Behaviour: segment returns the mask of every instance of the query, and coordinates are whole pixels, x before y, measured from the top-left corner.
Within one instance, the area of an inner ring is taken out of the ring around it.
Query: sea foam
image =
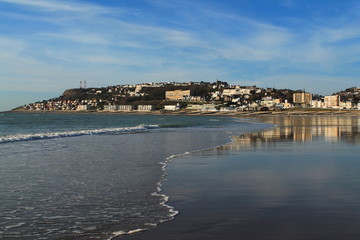
[[[5,143],[23,141],[30,141],[35,140],[48,139],[66,137],[71,137],[88,135],[105,134],[133,133],[146,131],[150,129],[159,128],[159,125],[140,125],[133,127],[111,128],[92,129],[86,130],[75,130],[71,131],[53,132],[38,133],[24,134],[17,134],[2,136],[0,138],[0,144]]]

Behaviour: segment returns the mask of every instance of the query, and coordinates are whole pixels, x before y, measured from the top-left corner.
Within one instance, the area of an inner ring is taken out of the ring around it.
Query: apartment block
[[[312,100],[312,94],[310,93],[294,93],[293,96],[293,102],[296,103],[306,105],[310,105]]]
[[[165,94],[165,98],[168,100],[184,100],[192,96],[191,91],[192,90],[175,90],[173,91],[166,91]]]
[[[325,96],[324,101],[324,103],[325,107],[330,108],[336,108],[340,106],[340,96],[338,95],[334,95],[330,96]]]

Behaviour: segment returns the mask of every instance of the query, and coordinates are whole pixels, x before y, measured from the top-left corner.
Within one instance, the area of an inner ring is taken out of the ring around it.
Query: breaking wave
[[[88,135],[109,134],[133,133],[148,131],[150,129],[161,128],[157,125],[139,125],[134,127],[110,128],[93,129],[87,130],[75,130],[71,131],[53,132],[38,133],[24,134],[17,134],[2,136],[0,138],[0,144],[14,142],[25,141],[29,141],[45,139],[59,138],[66,137],[71,137]]]

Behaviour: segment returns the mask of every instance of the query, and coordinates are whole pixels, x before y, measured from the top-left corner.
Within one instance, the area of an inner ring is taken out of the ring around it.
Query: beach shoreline
[[[170,238],[175,240],[190,239],[264,239],[268,240],[273,239],[279,240],[284,239],[310,239],[308,238],[269,238],[265,234],[259,238],[255,238],[251,235],[236,238],[237,234],[241,234],[245,232],[238,232],[238,224],[246,224],[241,228],[252,233],[257,232],[265,225],[271,225],[265,229],[270,232],[273,221],[268,221],[266,217],[270,218],[278,213],[259,217],[256,221],[247,223],[248,218],[259,213],[268,214],[263,206],[259,208],[252,208],[250,215],[244,215],[245,219],[238,218],[244,209],[247,211],[240,202],[247,204],[252,203],[242,196],[244,192],[237,192],[237,188],[234,184],[244,185],[243,191],[254,186],[245,186],[248,179],[237,173],[247,169],[253,171],[254,169],[236,165],[237,162],[251,164],[247,167],[253,167],[252,162],[257,162],[263,164],[268,162],[276,163],[284,155],[286,160],[277,165],[268,164],[267,167],[278,167],[271,170],[273,174],[267,175],[268,168],[261,169],[260,174],[250,174],[249,177],[258,176],[261,180],[274,175],[276,184],[280,184],[279,180],[288,177],[283,181],[286,185],[287,180],[294,180],[290,177],[281,175],[289,170],[294,171],[294,166],[287,164],[298,163],[308,160],[308,165],[299,165],[300,169],[304,168],[312,173],[313,164],[307,156],[296,161],[290,161],[288,154],[301,155],[301,151],[296,152],[298,148],[291,150],[291,146],[311,145],[312,140],[315,144],[318,139],[325,136],[327,142],[336,148],[342,147],[335,142],[340,142],[342,138],[350,142],[353,146],[360,141],[360,136],[357,129],[360,124],[359,115],[319,114],[305,115],[302,110],[288,114],[279,114],[270,112],[244,115],[232,114],[223,115],[212,112],[205,114],[190,114],[182,113],[184,117],[189,116],[210,116],[209,120],[214,120],[218,117],[229,117],[234,118],[235,123],[248,122],[268,124],[273,127],[251,131],[249,127],[245,128],[240,131],[227,132],[224,139],[232,135],[232,141],[213,148],[201,150],[180,155],[185,157],[175,158],[166,168],[166,180],[162,189],[159,193],[170,197],[170,201],[166,203],[180,213],[171,221],[161,223],[156,227],[141,232],[136,230],[125,233],[121,236],[114,236],[110,239],[166,239]],[[54,119],[64,119],[76,117],[87,117],[91,116],[47,115],[33,115],[39,119],[50,117]],[[84,112],[80,114],[99,114],[91,117],[98,117],[103,120],[115,116],[120,112],[114,112],[107,117],[107,112]],[[259,186],[266,194],[264,201],[268,200],[267,196],[272,196],[274,192],[267,192],[273,187],[266,184],[272,182],[265,180]],[[171,137],[174,144],[169,144],[178,150],[179,142],[187,142],[186,138],[179,141]],[[160,113],[149,112],[145,115],[165,116],[158,119],[166,118],[164,112]],[[209,139],[218,139],[215,130],[209,127],[208,131],[215,135]],[[160,138],[156,140],[150,139],[155,142],[163,141],[168,144],[170,139]],[[286,217],[291,217],[290,222],[297,220],[285,209]],[[287,229],[286,225],[281,225],[282,231],[275,234],[286,233]],[[275,156],[270,162],[267,158],[273,153],[278,154],[279,158]],[[224,176],[236,177],[235,179],[229,178],[227,182],[222,182]],[[143,112],[136,112],[137,118],[142,119]],[[326,163],[322,161],[318,170],[322,170]],[[280,171],[282,163],[293,168],[284,168]],[[49,113],[50,114],[63,114],[63,110]],[[177,112],[170,112],[170,116],[181,115]],[[302,194],[289,200],[302,199]],[[115,150],[112,145],[107,144],[108,150]],[[198,132],[194,131],[192,136],[199,138]],[[271,148],[270,152],[264,151],[264,146]],[[320,151],[315,147],[316,153],[325,153],[328,151]],[[217,192],[221,193],[224,198],[218,199]],[[289,142],[279,149],[278,144]],[[246,154],[245,158],[238,158],[239,154]],[[323,238],[332,240],[338,239],[336,235],[332,238]],[[295,190],[290,183],[287,189]],[[199,182],[208,185],[196,186]],[[233,120],[229,118],[223,118],[222,121]],[[110,154],[118,159],[118,154]],[[335,151],[334,154],[348,151]],[[233,170],[237,174],[228,174]],[[296,184],[303,184],[295,179]],[[123,113],[124,117],[132,115]],[[303,175],[299,170],[298,177]],[[325,142],[317,146],[323,147]],[[211,197],[205,195],[214,193]],[[72,114],[73,110],[65,113]],[[47,113],[34,111],[33,113]],[[256,157],[261,153],[263,157]],[[255,187],[259,183],[254,181]],[[255,169],[260,169],[258,164]],[[317,173],[314,180],[318,179]],[[267,187],[262,189],[262,184]],[[250,157],[251,161],[245,160]],[[257,145],[260,150],[255,149]],[[351,158],[358,155],[353,154]],[[312,185],[308,183],[305,187]],[[141,135],[139,139],[145,137]],[[305,229],[301,229],[300,234]],[[232,204],[233,208],[229,209]],[[189,173],[189,177],[185,176]]]
[[[146,111],[79,111],[69,110],[47,111],[36,111],[20,110],[16,110],[1,112],[0,113],[18,113],[41,114],[84,114],[119,115],[176,115],[193,116],[191,115],[200,116],[221,116],[242,117],[275,116],[341,116],[360,116],[360,110],[346,110],[324,109],[308,109],[304,110],[298,109],[291,110],[277,111],[210,111],[192,111],[186,110],[166,111],[162,110]]]
[[[288,227],[295,227],[291,225],[287,227],[285,223],[281,232],[275,232],[282,237],[278,238],[261,233],[261,229],[268,220],[260,218],[252,224],[239,219],[235,209],[227,209],[225,202],[219,204],[216,199],[208,198],[192,189],[192,186],[204,181],[201,177],[193,182],[187,177],[175,172],[186,173],[185,168],[190,172],[195,166],[194,175],[200,176],[209,170],[211,175],[218,172],[217,167],[222,168],[223,160],[217,158],[216,154],[210,155],[208,163],[205,156],[204,160],[196,156],[192,160],[187,159],[184,164],[182,159],[173,162],[170,166],[172,173],[168,171],[167,185],[164,189],[170,198],[169,204],[179,211],[179,215],[172,220],[161,224],[155,228],[136,234],[113,238],[115,239],[143,240],[166,239],[171,238],[176,240],[189,239],[285,239],[304,239],[299,230],[298,235],[286,236]],[[240,136],[233,136],[233,141],[218,148],[227,151],[247,151],[246,146],[254,147],[251,142],[259,144],[259,140],[265,136],[263,140],[266,144],[284,141],[308,143],[322,135],[330,141],[340,141],[340,136],[333,136],[349,129],[349,125],[355,127],[359,125],[359,115],[298,115],[265,115],[257,114],[251,118],[264,123],[274,122],[275,127],[262,130],[257,133],[245,133]],[[337,232],[334,236],[329,238],[327,228],[323,229],[316,228],[312,230],[316,236],[318,231],[322,231],[326,239],[336,239],[341,232]],[[323,216],[330,213],[320,211],[322,207],[318,206],[320,210],[316,209],[319,219],[326,222]],[[235,193],[230,193],[225,194],[231,198],[220,198],[222,201],[229,201],[239,207],[237,203],[234,203],[231,199]],[[214,192],[213,184],[209,189],[198,188],[197,191]],[[285,215],[296,222],[297,214]],[[345,233],[349,235],[349,239],[353,239],[354,232],[350,231]],[[320,127],[321,131],[309,131],[311,129]],[[241,230],[237,224],[243,225],[246,229]],[[254,210],[256,214],[263,207]],[[239,201],[243,197],[241,192],[239,197]],[[323,132],[324,128],[330,129]],[[223,176],[228,175],[224,171]],[[279,176],[275,176],[276,182]],[[207,176],[209,181],[212,177]],[[266,228],[266,231],[273,231]],[[254,155],[254,160],[258,161]],[[278,161],[276,156],[274,161]],[[183,188],[186,186],[191,189]],[[311,165],[305,167],[311,168]],[[222,191],[221,187],[218,191]]]
[[[10,212],[24,205],[28,207],[43,200],[47,207],[43,210],[50,218],[57,217],[54,221],[48,222],[46,229],[34,224],[42,224],[45,220],[39,219],[42,215],[33,215],[37,211],[23,211],[6,222],[9,227],[4,236],[19,235],[16,231],[22,231],[36,238],[41,235],[63,239],[68,239],[63,232],[75,239],[106,239],[121,232],[132,233],[138,229],[147,229],[158,223],[171,218],[173,214],[165,202],[167,197],[160,192],[160,185],[165,173],[163,171],[164,163],[177,156],[191,152],[215,147],[230,141],[228,132],[217,126],[234,125],[246,131],[250,128],[258,128],[258,125],[249,125],[246,121],[239,124],[237,119],[229,118],[173,116],[89,115],[13,114],[2,114],[2,123],[8,123],[7,127],[3,127],[2,135],[7,133],[6,128],[14,128],[14,132],[3,137],[10,141],[3,145],[1,175],[3,182],[16,176],[29,176],[31,180],[18,184],[14,181],[4,187],[11,189],[21,188],[30,184],[29,190],[24,197],[33,201],[2,205],[3,212]],[[17,134],[16,127],[22,125],[22,132],[29,131],[22,135]],[[20,167],[22,171],[11,171],[5,166]],[[12,229],[16,222],[25,223],[21,228]],[[42,196],[32,197],[40,192]],[[105,134],[97,134],[98,129]],[[78,228],[77,232],[73,231],[73,227]],[[21,218],[37,220],[27,221]],[[53,201],[46,201],[53,196]]]

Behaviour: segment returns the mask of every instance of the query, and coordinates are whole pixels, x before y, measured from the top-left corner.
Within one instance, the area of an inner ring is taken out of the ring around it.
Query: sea
[[[163,191],[172,198],[167,203],[175,208],[179,213],[174,220],[160,224],[157,228],[135,235],[124,236],[125,240],[152,240],[156,239],[189,240],[335,240],[343,239],[350,240],[360,240],[360,116],[272,116],[267,115],[261,117],[261,121],[274,124],[277,126],[260,131],[233,136],[233,141],[218,148],[194,152],[178,158],[168,165],[167,170],[170,179],[163,184]]]
[[[136,233],[155,228],[160,224],[173,219],[180,211],[169,204],[169,196],[162,192],[162,183],[168,179],[166,167],[178,157],[220,146],[232,141],[231,136],[272,128],[273,124],[230,117],[206,116],[168,116],[164,115],[96,114],[0,113],[0,238],[9,240],[44,239],[111,239],[115,237]]]

